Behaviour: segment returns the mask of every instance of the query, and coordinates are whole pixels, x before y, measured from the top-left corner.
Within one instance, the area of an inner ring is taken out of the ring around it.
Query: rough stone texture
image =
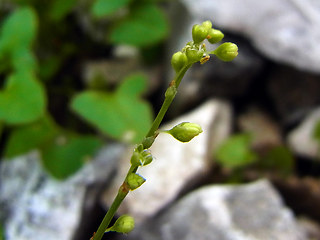
[[[184,18],[189,15],[192,18],[187,23],[186,29],[191,29],[191,25],[208,19],[212,20],[216,26],[226,30],[238,33],[247,37],[252,41],[256,48],[270,58],[302,69],[315,72],[320,73],[320,47],[318,43],[320,36],[319,26],[320,22],[320,2],[317,0],[270,0],[266,1],[246,0],[217,0],[213,1],[209,0],[181,0],[185,10]]]
[[[58,240],[72,240],[80,223],[83,211],[90,210],[91,205],[95,202],[100,190],[107,182],[115,168],[115,163],[123,148],[121,145],[113,145],[102,150],[93,161],[74,175],[63,182],[52,179],[42,169],[38,156],[35,152],[25,156],[18,157],[9,161],[2,161],[0,172],[0,207],[1,205],[0,219],[4,222],[5,234],[5,240]],[[90,196],[85,195],[90,190]]]
[[[190,193],[164,212],[153,221],[148,221],[134,231],[130,239],[151,240],[192,240],[196,239],[207,240],[286,240],[307,240],[305,234],[297,223],[291,211],[284,206],[279,195],[267,180],[262,180],[257,182],[245,185],[233,186],[207,186]]]
[[[209,161],[214,148],[229,135],[231,124],[231,112],[230,107],[227,103],[215,100],[210,100],[192,112],[162,126],[162,129],[169,129],[181,122],[192,122],[200,124],[204,132],[188,143],[181,143],[168,134],[160,134],[151,148],[151,152],[155,159],[151,164],[139,169],[139,174],[146,178],[146,182],[138,189],[129,194],[121,207],[120,212],[126,213],[135,217],[137,224],[147,217],[152,216],[178,196],[180,192],[188,188],[192,187],[204,177],[214,162]],[[126,173],[129,168],[129,160],[130,156],[128,153],[119,164],[120,172],[113,185],[105,194],[105,200],[109,206],[113,199],[119,186],[123,180]]]
[[[319,144],[313,137],[313,133],[315,125],[319,120],[320,122],[320,109],[318,108],[310,114],[305,119],[298,127],[294,129],[288,134],[287,141],[289,146],[294,153],[307,157],[311,158],[315,158],[319,157]]]

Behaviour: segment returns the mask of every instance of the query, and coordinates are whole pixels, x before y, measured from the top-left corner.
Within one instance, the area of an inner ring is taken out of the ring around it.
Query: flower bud
[[[175,71],[178,72],[187,64],[188,60],[186,54],[180,51],[175,53],[174,53],[171,60],[171,64]]]
[[[141,161],[143,166],[150,164],[152,162],[153,158],[151,154],[151,153],[146,150],[145,150],[140,154],[141,156]]]
[[[205,51],[199,50],[188,48],[186,51],[187,58],[189,62],[190,63],[194,63],[200,61],[203,56],[204,52]]]
[[[208,35],[207,38],[210,43],[213,44],[220,42],[224,37],[224,35],[220,30],[212,29],[212,28],[208,31]]]
[[[140,154],[138,152],[134,151],[131,157],[130,161],[131,165],[135,167],[143,165],[142,164],[140,158]]]
[[[206,30],[207,29],[208,32],[212,27],[212,22],[208,20],[206,22],[205,20],[202,24],[203,28],[204,26]]]
[[[188,142],[198,135],[202,132],[202,130],[201,126],[195,123],[184,122],[177,125],[167,132],[168,133],[178,140],[182,142]]]
[[[130,190],[134,190],[141,186],[146,180],[141,176],[135,173],[130,173],[127,177],[126,181],[129,186]]]
[[[203,41],[207,36],[208,32],[208,29],[205,27],[201,25],[196,24],[196,25],[193,26],[192,31],[192,36],[194,43],[199,43]]]
[[[107,229],[106,232],[110,232],[110,231],[127,234],[127,233],[131,232],[134,228],[134,224],[135,225],[133,217],[132,217],[128,215],[121,215],[116,221],[113,226]]]
[[[231,61],[238,55],[238,48],[236,44],[229,42],[227,42],[222,44],[212,52],[221,60],[226,62]]]

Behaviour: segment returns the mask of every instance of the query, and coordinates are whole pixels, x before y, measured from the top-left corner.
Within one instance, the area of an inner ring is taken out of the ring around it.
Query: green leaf
[[[94,16],[98,18],[107,16],[113,13],[123,7],[127,6],[131,0],[96,0],[93,4],[91,8],[91,12],[93,15]]]
[[[294,164],[294,157],[290,150],[287,147],[283,146],[277,146],[270,150],[263,159],[259,163],[259,165],[265,169],[268,168],[268,169],[277,170],[277,171],[283,173],[281,174],[287,175],[291,174],[293,172]]]
[[[232,168],[230,169],[246,166],[254,162],[257,158],[256,154],[250,150],[251,137],[247,134],[240,134],[232,136],[223,143],[219,148],[216,153],[216,161],[226,168]]]
[[[77,0],[56,0],[52,2],[52,6],[51,6],[49,15],[52,20],[55,21],[59,21],[61,20],[70,12],[77,2]]]
[[[315,124],[315,125],[313,129],[313,138],[319,142],[320,142],[320,121],[317,121]]]
[[[0,34],[0,52],[4,51],[9,52],[13,51],[17,48],[26,47],[24,48],[29,48],[36,35],[37,27],[38,26],[37,17],[35,12],[32,8],[28,7],[23,7],[14,11],[9,17],[4,20]]]
[[[38,148],[47,142],[51,140],[58,134],[59,130],[58,128],[51,118],[45,117],[35,122],[14,129],[11,133],[7,142],[5,150],[5,158],[12,158],[18,155],[26,153],[31,150]]]
[[[9,124],[22,124],[29,123],[38,119],[44,114],[46,102],[45,93],[42,85],[38,81],[33,74],[25,71],[20,71],[9,76],[7,80],[5,85],[4,90],[0,91],[0,121],[3,121]]]
[[[145,76],[141,74],[133,74],[125,78],[118,88],[117,91],[117,93],[124,96],[136,98],[137,97],[144,92],[144,91],[147,87],[147,82]]]
[[[94,154],[102,144],[100,140],[95,137],[91,136],[79,136],[61,135],[52,142],[42,149],[42,161],[44,166],[52,176],[58,179],[64,179],[75,173],[77,171],[89,160],[91,159]]]
[[[167,36],[169,29],[167,20],[161,9],[154,4],[142,4],[133,8],[128,17],[121,21],[116,24],[113,28],[110,33],[109,39],[111,43],[118,44],[126,44],[141,47],[152,45],[157,43],[163,40]]]
[[[31,50],[24,47],[20,47],[22,48],[17,48],[13,50],[12,55],[12,62],[13,68],[17,71],[21,71],[32,72],[36,69],[37,65],[36,59]]]
[[[142,82],[141,78],[131,77],[126,79],[126,80],[118,90],[114,93],[107,93],[95,91],[86,91],[77,95],[72,101],[71,106],[72,109],[90,123],[104,133],[114,138],[125,141],[133,142],[137,142],[142,140],[148,129],[151,125],[152,117],[151,109],[148,104],[137,97],[136,94],[141,91]],[[127,88],[131,85],[135,90]],[[136,83],[138,87],[134,87],[134,83]]]

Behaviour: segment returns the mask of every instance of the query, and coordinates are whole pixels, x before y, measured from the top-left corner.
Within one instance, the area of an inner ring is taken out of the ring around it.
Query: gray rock
[[[244,0],[240,1],[236,0],[218,0],[214,1],[208,0],[180,0],[185,10],[184,17],[190,16],[189,21],[186,21],[187,29],[191,29],[191,25],[208,19],[213,21],[215,26],[236,33],[243,35],[250,39],[256,48],[262,53],[274,60],[288,64],[304,70],[320,73],[320,47],[317,40],[320,39],[320,32],[318,27],[320,23],[320,2],[316,0],[270,0],[266,1]]]
[[[213,149],[219,145],[229,134],[231,126],[231,112],[230,107],[227,103],[215,100],[210,100],[192,112],[162,126],[161,129],[169,129],[181,122],[192,122],[200,124],[203,130],[201,134],[188,143],[181,143],[168,134],[160,134],[151,148],[151,152],[155,159],[151,164],[138,170],[139,174],[146,178],[146,182],[138,189],[129,194],[119,210],[119,213],[126,213],[131,215],[135,218],[137,223],[148,217],[155,215],[161,209],[176,198],[181,191],[191,187],[205,177],[213,164],[211,160]],[[113,199],[129,167],[129,162],[131,150],[129,154],[127,154],[119,164],[119,174],[111,188],[105,194],[105,200],[108,206]]]
[[[297,223],[291,211],[285,207],[279,195],[267,180],[263,180],[250,184],[235,186],[206,186],[188,194],[152,221],[150,220],[145,222],[132,233],[130,239],[151,240],[192,240],[196,239],[207,240],[271,240],[306,240],[305,234]]]
[[[308,157],[311,158],[319,158],[319,154],[320,148],[319,143],[313,138],[313,134],[314,128],[317,122],[320,121],[320,109],[318,108],[308,115],[305,119],[298,127],[294,129],[288,134],[287,139],[288,144],[290,148],[293,152],[302,156]]]
[[[5,240],[44,240],[72,240],[78,229],[83,212],[89,211],[93,204],[96,200],[102,188],[108,181],[115,168],[115,164],[120,153],[124,148],[119,145],[110,146],[100,151],[96,158],[74,175],[64,181],[57,181],[48,176],[43,170],[36,152],[7,161],[2,161],[0,172],[0,204],[1,208],[0,219],[4,224],[5,234]]]

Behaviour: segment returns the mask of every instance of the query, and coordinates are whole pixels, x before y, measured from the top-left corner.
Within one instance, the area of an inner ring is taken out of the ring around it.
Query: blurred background
[[[111,203],[128,167],[130,154],[135,144],[142,140],[161,106],[166,88],[174,76],[170,63],[171,56],[192,40],[191,33],[192,26],[209,19],[225,36],[222,42],[233,42],[238,45],[239,55],[233,62],[224,63],[213,57],[204,65],[196,64],[186,73],[175,100],[165,118],[162,128],[169,129],[177,123],[187,121],[199,123],[205,131],[189,143],[181,143],[161,133],[151,149],[154,159],[151,165],[143,168],[138,172],[148,180],[143,186],[130,194],[117,215],[128,213],[137,219],[134,232],[125,236],[115,233],[107,233],[104,239],[181,240],[193,239],[244,240],[284,239],[299,240],[320,239],[320,211],[318,206],[320,199],[320,94],[320,2],[315,0],[273,0],[265,1],[241,0],[30,0],[0,0],[0,240],[50,239],[73,240],[90,239]],[[218,46],[207,43],[207,48],[214,49]]]

